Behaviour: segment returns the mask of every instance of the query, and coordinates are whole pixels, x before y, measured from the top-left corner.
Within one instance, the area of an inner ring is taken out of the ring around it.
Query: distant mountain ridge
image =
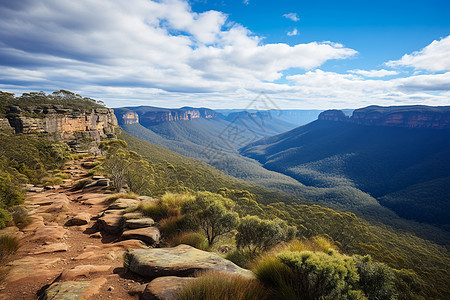
[[[318,118],[319,120],[348,122],[361,125],[417,128],[450,129],[450,106],[441,106],[437,107],[418,105],[412,106],[392,106],[388,107],[376,106],[369,106],[364,108],[356,109],[353,113],[351,117],[347,117],[341,110],[328,110],[321,113]]]
[[[144,126],[150,126],[166,122],[197,119],[210,119],[222,116],[213,110],[206,108],[200,108],[184,107],[177,109],[171,109],[148,106],[140,106],[138,107],[127,107],[115,109],[115,113],[118,119],[119,125],[140,123]]]
[[[321,113],[316,121],[275,136],[264,138],[241,148],[241,154],[258,161],[268,170],[282,173],[296,179],[308,186],[317,187],[355,187],[377,199],[380,204],[395,211],[401,217],[432,224],[438,224],[450,231],[450,152],[450,107],[405,106],[395,107],[368,106],[354,111],[352,117],[346,117],[341,110],[329,110]]]

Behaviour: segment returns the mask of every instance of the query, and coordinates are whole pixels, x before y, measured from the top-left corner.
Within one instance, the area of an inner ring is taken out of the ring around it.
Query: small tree
[[[191,220],[198,227],[204,232],[207,238],[209,246],[213,245],[216,238],[232,231],[238,225],[239,219],[237,213],[233,212],[230,210],[233,205],[232,201],[223,197],[220,195],[207,192],[202,192],[197,194],[196,198],[194,200],[186,201],[183,206],[183,211]]]
[[[296,228],[292,226],[288,226],[286,222],[280,219],[272,220],[263,220],[256,216],[247,216],[242,218],[238,227],[237,228],[236,243],[239,250],[244,249],[250,252],[254,256],[269,249],[279,243],[284,241],[288,241],[295,237]]]

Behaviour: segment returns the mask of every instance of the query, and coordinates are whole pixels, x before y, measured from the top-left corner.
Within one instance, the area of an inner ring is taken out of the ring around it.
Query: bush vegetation
[[[24,194],[23,185],[27,183],[42,185],[58,183],[62,181],[62,178],[56,170],[60,169],[65,162],[69,159],[69,150],[67,145],[62,143],[51,141],[44,137],[32,135],[18,135],[8,136],[0,133],[0,228],[4,227],[11,219],[10,214],[14,206],[22,203]]]

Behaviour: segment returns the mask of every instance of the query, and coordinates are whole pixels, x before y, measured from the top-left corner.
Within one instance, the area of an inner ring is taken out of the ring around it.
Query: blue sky
[[[110,106],[150,105],[167,107],[200,106],[215,108],[243,108],[262,92],[281,108],[300,109],[355,108],[373,104],[384,105],[424,104],[429,105],[450,105],[450,1],[259,1],[255,0],[233,1],[132,0],[126,1],[102,0],[28,0],[16,1],[0,0],[0,90],[19,93],[32,91],[66,89],[91,97],[103,100]]]

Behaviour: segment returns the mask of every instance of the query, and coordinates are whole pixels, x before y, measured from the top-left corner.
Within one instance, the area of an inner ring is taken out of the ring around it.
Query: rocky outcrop
[[[185,107],[178,109],[169,109],[144,106],[139,107],[117,108],[114,111],[118,120],[119,125],[132,124],[139,123],[144,126],[150,126],[166,122],[170,122],[183,120],[202,119],[210,119],[219,117],[219,114],[213,110],[205,108],[197,108]]]
[[[14,129],[15,133],[49,133],[61,139],[73,139],[79,137],[89,137],[98,140],[105,138],[109,135],[113,134],[115,126],[117,126],[117,121],[112,109],[104,108],[97,108],[90,111],[83,112],[78,110],[66,109],[61,108],[55,105],[51,108],[45,107],[31,107],[21,108],[17,106],[10,106],[7,117],[10,125]]]
[[[144,249],[131,250],[125,253],[124,259],[124,263],[127,268],[133,272],[147,278],[153,278],[165,276],[192,276],[198,271],[205,271],[209,270],[218,271],[223,271],[239,275],[253,279],[254,275],[251,271],[243,269],[214,253],[202,251],[187,245],[180,245],[174,248]]]
[[[116,114],[117,120],[119,125],[127,125],[132,124],[139,123],[139,115],[135,112],[131,110],[123,108],[119,108],[114,110],[115,116]]]
[[[0,118],[0,133],[1,131],[9,133],[14,131],[14,130],[10,125],[8,119],[4,118]]]
[[[450,106],[435,107],[418,105],[416,106],[395,106],[389,107],[371,106],[355,110],[350,118],[345,117],[344,112],[337,110],[330,110],[323,112],[319,115],[319,120],[348,122],[361,125],[374,126],[383,126],[398,127],[417,128],[450,129]]]
[[[347,119],[343,111],[339,110],[328,110],[319,114],[318,119],[318,120],[333,121],[346,121]]]

